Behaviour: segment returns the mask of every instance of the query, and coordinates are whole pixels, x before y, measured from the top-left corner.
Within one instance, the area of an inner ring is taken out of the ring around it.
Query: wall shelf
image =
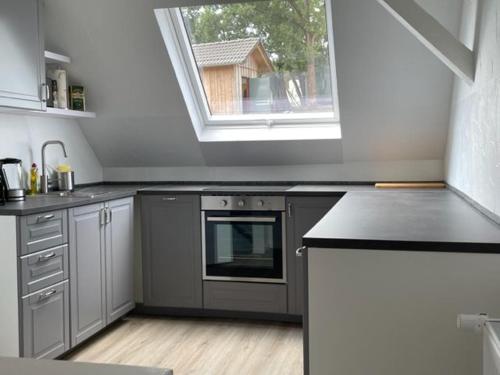
[[[94,118],[96,117],[96,113],[92,112],[82,111],[78,111],[66,109],[51,108],[49,107],[46,112],[46,116],[52,117],[69,118]]]
[[[71,62],[71,58],[67,56],[48,51],[46,50],[44,53],[46,63],[49,64],[57,63],[70,64]]]
[[[87,112],[71,110],[67,109],[51,108],[50,107],[45,111],[26,110],[24,109],[5,108],[0,107],[0,113],[4,113],[16,115],[32,116],[39,117],[58,118],[79,119],[92,118],[96,118],[96,113],[92,112]]]

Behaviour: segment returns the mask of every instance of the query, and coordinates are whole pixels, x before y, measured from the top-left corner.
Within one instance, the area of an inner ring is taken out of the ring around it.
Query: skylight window
[[[195,6],[158,10],[157,17],[192,119],[203,127],[256,127],[337,125],[336,133],[340,138],[338,107],[331,21],[331,0],[260,0],[237,3]]]

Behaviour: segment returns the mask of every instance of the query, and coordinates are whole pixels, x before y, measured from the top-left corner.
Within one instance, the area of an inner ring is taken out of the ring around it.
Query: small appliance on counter
[[[23,172],[22,167],[22,162],[20,159],[10,158],[0,159],[0,169],[2,194],[4,197],[4,201],[24,201],[26,196]]]

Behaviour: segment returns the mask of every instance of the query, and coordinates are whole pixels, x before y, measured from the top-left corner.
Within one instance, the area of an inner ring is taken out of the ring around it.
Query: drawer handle
[[[55,257],[56,256],[55,252],[51,252],[51,253],[44,255],[40,255],[38,259],[39,262],[43,262]]]
[[[303,252],[306,248],[306,246],[303,246],[299,248],[296,251],[296,255],[297,257],[301,257],[303,256]]]
[[[47,292],[43,293],[42,292],[39,296],[39,300],[47,299],[48,298],[53,295],[57,293],[57,290],[55,289],[53,289]]]
[[[178,199],[175,197],[165,197],[161,199],[164,201],[175,201]]]
[[[42,216],[38,216],[38,220],[37,220],[38,222],[43,221],[45,221],[53,219],[56,216],[53,214],[49,214]]]

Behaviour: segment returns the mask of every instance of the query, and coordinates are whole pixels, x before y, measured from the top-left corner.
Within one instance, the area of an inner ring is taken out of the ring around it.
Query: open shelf
[[[15,115],[19,115],[40,117],[63,118],[81,119],[90,118],[96,118],[96,113],[92,112],[87,112],[64,109],[52,108],[48,107],[46,111],[41,111],[22,109],[9,108],[5,107],[0,107],[0,113],[6,113]]]
[[[55,117],[68,118],[95,118],[97,114],[93,112],[69,110],[70,109],[64,109],[52,108],[48,107],[46,112],[45,112],[47,116]]]
[[[70,64],[71,62],[71,58],[63,55],[48,51],[44,51],[45,60],[47,64],[59,63]]]

